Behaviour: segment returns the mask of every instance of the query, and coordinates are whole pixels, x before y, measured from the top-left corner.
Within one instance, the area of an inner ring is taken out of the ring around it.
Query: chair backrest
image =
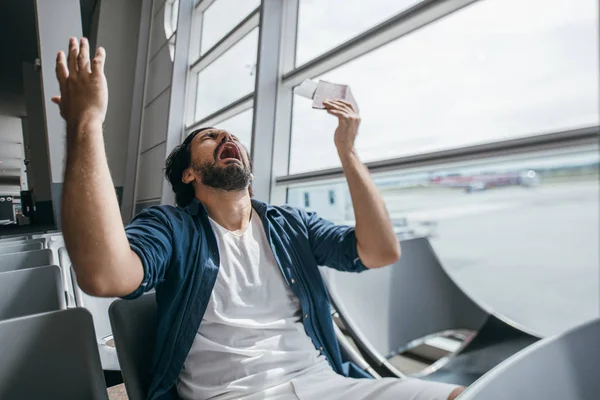
[[[153,350],[155,345],[156,333],[157,309],[155,293],[148,293],[135,300],[117,300],[112,303],[109,311],[110,319],[119,361],[129,400],[141,400],[145,399],[152,378],[153,368]]]
[[[4,236],[0,236],[0,242],[17,241],[26,240],[31,238],[29,236],[15,235],[2,235]]]
[[[542,340],[519,352],[496,367],[479,379],[460,396],[460,400],[484,400],[517,399],[540,400],[555,399],[590,400],[599,398],[600,388],[600,380],[597,375],[600,370],[600,347],[598,343],[600,336],[600,318],[560,335]]]
[[[111,304],[117,299],[115,298],[106,298],[90,296],[80,289],[77,282],[75,273],[71,266],[71,276],[74,278],[73,281],[76,303],[77,307],[83,307],[88,309],[92,315],[97,338],[99,340],[109,335],[111,335],[112,331],[108,312]]]
[[[76,399],[107,400],[108,396],[95,340],[91,315],[86,309],[71,309],[0,321],[0,361],[0,399]]]
[[[115,348],[107,345],[106,343],[113,339],[111,326],[108,312],[111,305],[117,298],[106,298],[90,296],[81,290],[77,283],[75,271],[71,268],[71,273],[72,281],[77,307],[85,307],[92,315],[94,323],[94,327],[99,348],[102,365],[104,370],[120,370],[117,354]]]
[[[488,314],[457,287],[441,266],[427,238],[417,238],[401,242],[402,254],[400,261],[392,266],[366,271],[359,274],[346,273],[331,269],[324,269],[323,273],[333,303],[348,330],[359,345],[372,359],[381,362],[403,349],[412,341],[447,330],[456,329],[478,330],[485,322]]]
[[[60,265],[59,254],[59,249],[65,247],[65,245],[64,241],[61,237],[59,240],[48,241],[47,248],[51,250],[53,254],[53,264],[56,265]]]
[[[37,250],[1,255],[0,256],[0,272],[5,272],[41,266],[50,265],[52,264],[53,258],[51,250],[47,249]]]
[[[36,243],[40,243],[43,249],[46,245],[46,239],[42,238],[40,239],[32,239],[18,240],[14,240],[3,242],[5,241],[0,241],[0,248],[9,247],[20,245],[24,245]]]
[[[26,251],[39,250],[43,249],[43,245],[39,242],[35,243],[18,242],[14,245],[8,246],[0,246],[0,255],[6,254],[17,253]]]
[[[65,247],[62,247],[58,249],[59,266],[60,264],[63,286],[65,291],[67,302],[67,307],[75,307],[76,303],[74,291],[74,280],[71,274],[71,262],[67,251]]]
[[[59,268],[56,266],[43,266],[39,267],[0,273],[0,320],[12,318],[58,310],[66,308],[63,292]]]

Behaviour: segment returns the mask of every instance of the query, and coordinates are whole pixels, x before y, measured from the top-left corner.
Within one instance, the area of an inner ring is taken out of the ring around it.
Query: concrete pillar
[[[79,0],[36,0],[35,5],[38,39],[38,46],[41,63],[42,89],[42,95],[44,108],[45,126],[48,144],[51,176],[51,190],[55,224],[60,227],[60,202],[64,174],[65,142],[65,124],[61,117],[57,106],[51,102],[51,97],[60,93],[55,74],[56,53],[61,50],[68,54],[68,41],[70,37],[81,37],[82,31],[80,4]]]
[[[50,225],[54,223],[54,217],[52,195],[52,181],[50,171],[50,164],[44,112],[44,101],[42,97],[42,91],[41,74],[39,68],[30,63],[23,63],[23,80],[27,117],[22,119],[23,135],[23,145],[25,149],[25,156],[28,161],[27,170],[29,187],[33,192],[36,203],[36,219],[31,221],[36,224]]]

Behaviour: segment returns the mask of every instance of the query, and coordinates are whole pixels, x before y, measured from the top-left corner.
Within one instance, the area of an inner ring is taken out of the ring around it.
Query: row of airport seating
[[[322,272],[332,301],[336,333],[345,359],[351,360],[375,378],[409,376],[470,386],[460,399],[528,398],[533,400],[567,398],[577,400],[596,399],[600,389],[594,373],[600,366],[600,348],[597,341],[600,336],[600,321],[596,320],[555,338],[542,338],[483,307],[468,297],[445,271],[427,238],[402,241],[403,256],[397,265],[358,274],[350,274],[324,268]],[[156,320],[156,302],[154,292],[132,301],[101,299],[86,295],[78,287],[62,238],[55,235],[15,240],[0,240],[0,398],[106,398],[106,370],[121,371],[130,400],[144,399],[150,382]],[[410,373],[397,361],[402,354],[432,360],[431,365],[416,373]],[[440,348],[429,344],[440,339],[459,344],[439,355]],[[61,384],[78,376],[77,386],[60,389]],[[2,251],[8,248],[22,250],[16,253]],[[113,331],[115,347],[110,346]],[[437,350],[437,357],[430,357],[433,350]]]
[[[78,287],[61,233],[57,233],[12,237],[0,239],[0,398],[31,399],[45,398],[50,399],[107,399],[107,377],[120,375],[116,352],[112,342],[108,317],[108,307],[113,299],[102,299],[88,296]]]

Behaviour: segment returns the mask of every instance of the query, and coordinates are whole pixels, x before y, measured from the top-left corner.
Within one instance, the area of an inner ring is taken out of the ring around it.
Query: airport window
[[[242,1],[236,0],[216,0],[203,12],[202,19],[202,28],[200,46],[200,55],[204,54],[229,32],[232,30],[250,14],[255,9],[260,5],[260,0],[246,0]]]
[[[164,25],[165,33],[167,38],[171,38],[177,30],[177,26],[179,5],[179,0],[167,0],[165,4],[164,17]]]
[[[177,36],[175,32],[168,41],[169,50],[169,54],[172,61],[174,60],[175,50],[176,36]]]
[[[197,92],[195,117],[198,121],[254,91],[256,72],[258,35],[258,28],[255,28],[218,58],[198,73],[197,82]]]
[[[300,0],[298,12],[297,44],[296,53],[296,65],[301,65],[350,39],[359,34],[420,2],[422,0],[374,0],[367,2],[363,0]]]
[[[580,0],[576,6],[569,0],[482,0],[315,78],[349,85],[359,105],[362,121],[356,147],[362,160],[368,162],[504,140],[599,124],[598,105],[599,70],[598,37],[598,8],[596,0]],[[293,174],[340,166],[332,138],[336,125],[336,119],[322,111],[312,109],[310,101],[294,96],[289,174]]]
[[[304,195],[304,207],[310,207],[310,194],[309,192],[305,192]]]
[[[251,108],[221,122],[214,124],[219,128],[223,129],[236,136],[240,142],[244,145],[249,152],[251,152],[251,141],[252,131],[253,113],[253,109]]]
[[[600,156],[597,145],[583,148],[566,149],[472,161],[463,161],[453,164],[417,168],[413,170],[373,175],[382,194],[399,238],[428,237],[447,272],[473,299],[529,329],[544,335],[556,334],[600,315],[598,300],[600,293],[598,246],[600,241],[599,212],[599,178]],[[336,223],[354,224],[354,215],[346,183],[322,183],[288,189],[288,203],[299,207],[306,206],[300,194],[306,199],[328,190],[340,193],[335,209],[315,200],[311,209]]]

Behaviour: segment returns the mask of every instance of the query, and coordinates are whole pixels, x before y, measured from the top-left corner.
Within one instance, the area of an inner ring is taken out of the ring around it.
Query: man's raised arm
[[[348,184],[355,214],[356,223],[355,230],[358,254],[363,264],[368,268],[377,268],[395,263],[400,258],[400,246],[392,226],[383,198],[370,176],[368,169],[358,158],[355,151],[354,144],[358,131],[360,120],[357,110],[354,110],[353,105],[343,100],[331,100],[322,102],[328,113],[337,117],[339,121],[334,140]]]
[[[89,45],[87,39],[70,38],[68,60],[63,52],[59,52],[56,64],[56,72],[60,87],[61,96],[53,97],[52,101],[59,105],[61,114],[67,123],[67,152],[62,201],[62,228],[66,245],[80,286],[87,293],[97,296],[125,296],[137,289],[141,284],[144,274],[141,260],[131,249],[125,233],[115,192],[106,158],[102,133],[102,126],[107,109],[108,95],[106,80],[104,73],[105,51],[100,47],[90,62]]]

